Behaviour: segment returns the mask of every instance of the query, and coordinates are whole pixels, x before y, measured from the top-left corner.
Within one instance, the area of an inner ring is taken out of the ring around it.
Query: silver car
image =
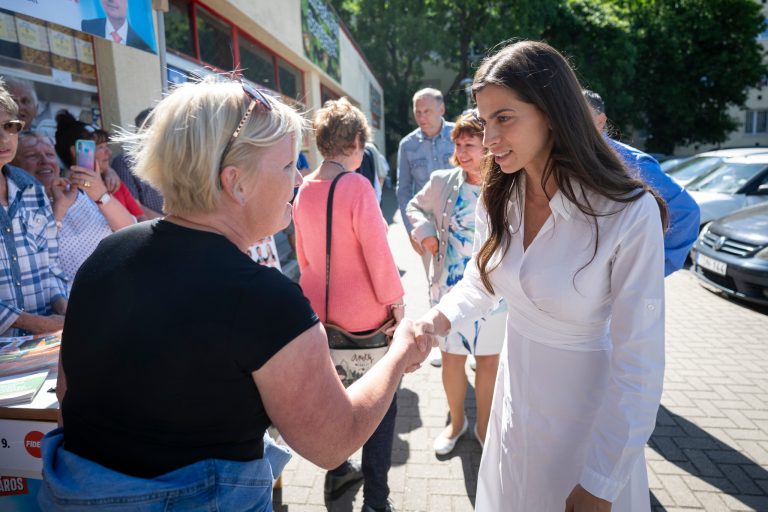
[[[715,219],[725,216],[738,209],[768,201],[768,154],[761,154],[744,157],[727,159],[718,167],[704,176],[690,182],[686,188],[699,206],[701,211],[701,224],[703,225]]]
[[[739,148],[711,151],[698,154],[683,160],[673,165],[662,166],[663,170],[671,177],[683,186],[700,177],[709,173],[729,158],[747,156],[768,153],[768,147],[756,147],[752,148]]]

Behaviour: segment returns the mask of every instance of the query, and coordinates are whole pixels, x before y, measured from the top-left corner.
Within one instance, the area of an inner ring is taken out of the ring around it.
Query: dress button
[[[21,285],[19,281],[17,281],[16,284],[16,286],[20,287]]]
[[[649,311],[653,311],[655,308],[656,307],[652,304],[648,304],[647,307],[647,308]]]
[[[17,261],[17,257],[15,256],[13,256],[12,259],[13,261]]]
[[[6,228],[6,232],[10,233],[11,232],[11,228]]]

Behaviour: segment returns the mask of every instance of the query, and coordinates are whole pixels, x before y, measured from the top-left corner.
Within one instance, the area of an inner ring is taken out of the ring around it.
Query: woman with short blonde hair
[[[293,188],[302,182],[295,163],[303,122],[290,108],[243,83],[209,79],[179,87],[155,107],[149,129],[128,137],[139,174],[164,193],[167,217],[134,225],[106,238],[81,268],[74,285],[62,342],[60,378],[57,387],[66,432],[57,428],[43,440],[44,484],[39,500],[44,510],[59,510],[76,501],[78,510],[95,510],[117,501],[152,510],[180,509],[271,510],[272,482],[288,459],[264,439],[265,429],[273,423],[293,450],[326,469],[336,467],[367,440],[387,411],[403,371],[415,369],[429,350],[397,331],[390,351],[367,376],[345,391],[330,361],[325,333],[301,289],[275,269],[257,264],[246,254],[251,244],[285,227],[290,219]]]

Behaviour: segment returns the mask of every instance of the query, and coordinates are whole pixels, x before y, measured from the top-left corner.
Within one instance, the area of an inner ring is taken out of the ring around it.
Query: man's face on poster
[[[126,17],[127,6],[128,0],[101,0],[101,4],[107,16],[111,19],[125,19]]]

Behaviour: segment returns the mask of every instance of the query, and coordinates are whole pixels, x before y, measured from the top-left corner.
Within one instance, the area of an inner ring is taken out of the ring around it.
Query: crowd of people
[[[471,432],[482,448],[476,510],[643,511],[650,510],[643,448],[653,429],[660,400],[664,366],[664,277],[681,267],[698,231],[698,209],[688,194],[663,173],[654,158],[610,138],[602,97],[582,88],[565,57],[547,44],[524,41],[507,45],[481,63],[471,89],[477,106],[448,123],[441,91],[429,88],[414,93],[413,111],[418,127],[399,142],[396,197],[408,238],[423,260],[432,309],[415,321],[405,318],[404,293],[379,204],[386,164],[372,145],[366,115],[344,98],[328,102],[314,114],[313,129],[322,161],[316,168],[299,171],[298,161],[305,120],[281,101],[238,81],[213,77],[180,86],[136,119],[136,131],[120,135],[126,151],[110,162],[109,135],[63,111],[58,114],[55,138],[27,128],[34,118],[34,97],[19,80],[0,85],[0,219],[3,227],[0,328],[4,336],[63,330],[58,388],[63,423],[43,441],[44,482],[38,500],[45,510],[109,510],[130,502],[149,510],[204,508],[270,510],[272,485],[288,456],[265,432],[273,424],[294,451],[326,470],[325,499],[330,503],[363,480],[363,512],[392,511],[388,481],[400,378],[419,368],[436,346],[449,413],[445,429],[432,441],[436,455],[448,455],[470,427],[465,407],[467,357],[474,358],[477,419]],[[391,339],[386,353],[345,388],[329,353],[329,337],[338,331],[355,341],[385,335]],[[301,279],[295,284],[274,267],[255,263],[253,245],[292,224]],[[96,143],[94,168],[77,165],[75,145],[80,140]],[[362,464],[348,458],[362,446]]]

